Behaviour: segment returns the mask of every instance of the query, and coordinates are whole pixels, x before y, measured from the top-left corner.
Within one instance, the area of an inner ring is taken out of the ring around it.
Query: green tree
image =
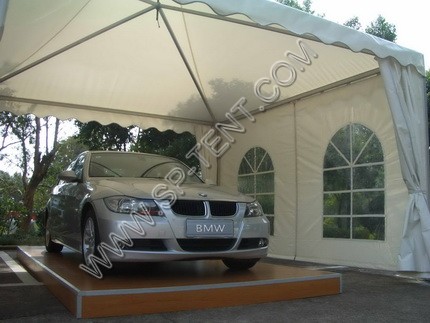
[[[347,26],[356,30],[360,30],[362,27],[361,23],[360,22],[358,17],[356,15],[345,22],[344,25]]]
[[[369,26],[366,27],[364,31],[369,34],[385,39],[389,41],[395,42],[397,37],[395,25],[387,22],[385,18],[379,15],[376,20],[372,21]],[[362,26],[357,16],[354,16],[345,22],[343,25],[347,26],[356,30],[362,30]]]
[[[277,0],[277,2],[305,12],[307,13],[321,17],[323,17],[326,15],[324,14],[320,14],[315,12],[312,7],[312,0],[303,0],[301,5],[297,0]]]
[[[311,9],[312,5],[312,1],[310,0],[304,0],[302,4],[298,4],[300,3],[296,0],[277,0],[277,2],[300,10],[311,14],[315,14],[315,11]]]
[[[133,143],[133,135],[132,130],[136,127],[122,127],[119,125],[114,123],[107,125],[102,125],[94,120],[87,123],[76,121],[75,124],[78,128],[78,134],[76,135],[77,141],[86,146],[91,150],[111,150],[126,151],[131,143]]]
[[[380,15],[379,15],[376,20],[371,22],[370,26],[366,27],[365,32],[392,42],[395,42],[397,37],[395,24],[390,24],[390,23],[386,21],[387,20]]]
[[[193,148],[196,143],[195,136],[187,132],[179,134],[172,130],[160,131],[155,128],[143,129],[134,126],[126,127],[122,127],[116,124],[111,124],[106,126],[102,125],[97,122],[82,123],[77,121],[76,124],[79,129],[79,133],[75,137],[78,142],[88,147],[89,150],[106,150],[133,151],[158,154],[177,158],[182,161],[190,167],[195,167],[200,171],[200,165],[197,158],[186,159],[186,154]]]
[[[26,232],[34,211],[34,199],[36,191],[38,187],[45,177],[58,149],[58,135],[60,122],[57,118],[49,117],[41,118],[31,115],[24,115],[16,116],[11,113],[3,110],[0,114],[0,133],[3,139],[2,144],[3,149],[0,150],[3,160],[6,154],[6,148],[17,147],[14,151],[19,151],[20,158],[18,166],[22,169],[21,178],[23,192],[22,197],[22,202],[26,212],[26,217],[22,222],[22,227]]]
[[[35,202],[34,209],[40,211],[38,212],[43,212],[46,204],[48,200],[53,187],[58,183],[58,175],[61,171],[65,170],[70,163],[82,152],[88,150],[88,147],[80,143],[75,137],[72,136],[68,138],[59,142],[58,145],[58,149],[54,160],[49,168],[48,172],[42,182],[39,186],[37,191],[35,195]]]
[[[200,163],[196,157],[188,158],[186,157],[187,153],[196,145],[196,140],[195,136],[188,132],[186,132],[179,134],[171,130],[161,132],[155,128],[148,128],[150,129],[140,130],[136,143],[132,148],[132,150],[142,152],[158,154],[176,158],[180,160],[190,167],[195,167],[195,169],[200,170]]]
[[[21,212],[25,211],[22,202],[23,192],[21,178],[20,174],[16,173],[13,175],[3,171],[0,171],[0,235],[13,233],[11,231],[12,228],[11,223],[12,220],[19,221]]]

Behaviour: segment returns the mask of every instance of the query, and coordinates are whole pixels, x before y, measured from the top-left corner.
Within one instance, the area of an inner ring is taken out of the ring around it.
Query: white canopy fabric
[[[405,245],[412,234],[417,240],[415,228],[421,226],[421,246],[427,245],[427,249],[410,247],[406,253],[427,256],[426,265],[418,264],[416,257],[401,256],[401,267],[409,270],[430,268],[427,194],[428,160],[427,132],[424,125],[425,99],[415,99],[415,95],[425,95],[423,86],[424,60],[421,54],[378,38],[268,0],[207,0],[203,1],[185,0],[26,0],[14,1],[0,0],[0,25],[4,26],[0,46],[0,102],[2,109],[19,114],[33,113],[38,116],[53,115],[61,119],[75,118],[85,122],[92,120],[105,124],[115,122],[124,126],[133,124],[145,128],[171,129],[202,134],[213,125],[228,120],[227,112],[242,118],[245,110],[256,113],[338,86],[381,73],[386,83],[387,94],[395,122],[400,122],[399,110],[411,121],[396,125],[403,173],[412,175],[411,200],[418,201],[406,211],[406,219],[414,219],[418,226],[405,225]],[[409,72],[401,73],[403,82],[400,87],[395,72],[398,68]],[[417,85],[416,92],[409,94],[408,88]],[[241,109],[233,108],[242,97]],[[415,215],[416,209],[414,205],[419,205],[419,220]],[[406,152],[409,144],[414,148]]]
[[[4,101],[12,100],[21,104],[10,109],[22,113],[32,112],[41,115],[51,114],[53,109],[60,118],[77,118],[83,121],[96,120],[105,124],[115,121],[123,125],[137,122],[142,126],[156,125],[161,128],[171,128],[173,119],[178,130],[190,130],[190,124],[212,124],[226,119],[225,114],[239,98],[246,97],[248,110],[257,110],[263,102],[257,99],[253,91],[255,81],[269,76],[274,63],[285,61],[287,52],[305,58],[305,53],[316,54],[318,58],[310,57],[314,72],[306,74],[306,64],[297,60],[291,60],[303,68],[297,75],[293,85],[280,88],[281,94],[278,102],[293,99],[300,95],[375,72],[379,65],[374,57],[394,57],[403,65],[413,65],[424,74],[422,55],[377,38],[270,1],[209,1],[205,3],[192,1],[86,0],[23,0],[9,2],[5,23],[6,27],[0,46],[0,83],[3,89],[10,89],[13,94],[3,94],[0,99]],[[290,77],[288,68],[280,67],[280,79]],[[272,92],[272,83],[260,87],[268,93]],[[307,47],[303,50],[297,42],[298,34]],[[327,47],[324,43],[337,45]]]

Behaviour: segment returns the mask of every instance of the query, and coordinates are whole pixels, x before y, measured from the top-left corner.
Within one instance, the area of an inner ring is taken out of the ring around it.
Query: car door
[[[77,177],[77,181],[64,183],[61,187],[60,198],[63,212],[64,230],[64,242],[69,246],[75,249],[79,250],[80,246],[80,230],[81,206],[83,200],[87,194],[86,184],[83,181],[83,173],[86,157],[85,153],[78,156],[74,164],[72,165],[71,170],[74,171]]]
[[[65,244],[68,244],[70,239],[69,237],[68,226],[65,215],[67,212],[67,197],[69,188],[71,183],[64,180],[60,180],[56,186],[54,187],[50,197],[49,206],[49,223],[51,234],[53,238],[60,241]],[[73,170],[76,160],[75,158],[67,168],[68,172],[69,171]]]

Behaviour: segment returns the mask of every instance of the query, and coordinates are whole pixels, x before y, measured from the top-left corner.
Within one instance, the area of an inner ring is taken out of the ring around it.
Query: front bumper
[[[193,259],[211,259],[234,258],[241,259],[262,258],[267,256],[268,250],[269,228],[270,224],[266,217],[243,218],[246,205],[240,202],[235,216],[224,217],[214,217],[207,215],[200,217],[189,217],[175,214],[170,210],[163,209],[165,216],[145,216],[126,214],[120,214],[112,212],[107,208],[102,200],[94,201],[97,218],[100,240],[113,249],[105,248],[106,254],[112,262],[152,262]],[[215,236],[211,235],[195,237],[190,237],[186,231],[187,222],[190,218],[203,221],[207,220],[216,221],[221,218],[223,222],[225,219],[233,221],[233,233],[228,236]]]

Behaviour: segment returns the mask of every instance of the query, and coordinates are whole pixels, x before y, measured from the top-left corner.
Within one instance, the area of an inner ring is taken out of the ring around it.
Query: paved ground
[[[12,276],[3,260],[0,264],[0,320],[7,322],[158,322],[300,322],[430,322],[430,281],[414,275],[401,275],[392,272],[368,270],[357,268],[331,266],[330,271],[342,273],[343,293],[339,295],[254,305],[192,311],[188,311],[158,314],[140,316],[87,320],[74,318],[60,302],[48,291],[46,287],[31,279],[26,279],[21,273],[21,277],[26,283],[17,283],[16,277]],[[268,260],[292,266],[315,267],[321,268],[321,265],[288,261]],[[7,250],[7,253],[13,260],[16,256],[14,251]]]

